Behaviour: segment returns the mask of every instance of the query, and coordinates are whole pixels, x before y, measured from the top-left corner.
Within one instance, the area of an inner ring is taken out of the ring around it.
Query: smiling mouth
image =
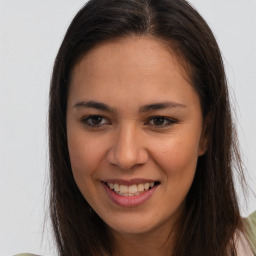
[[[141,183],[139,184],[125,185],[114,183],[104,182],[108,187],[118,195],[128,197],[137,196],[147,191],[160,184],[160,182]]]

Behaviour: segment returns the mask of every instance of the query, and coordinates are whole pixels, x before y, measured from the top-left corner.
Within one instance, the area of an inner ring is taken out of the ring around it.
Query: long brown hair
[[[183,63],[200,98],[204,118],[207,123],[207,131],[209,139],[207,152],[199,158],[195,178],[186,199],[186,209],[182,219],[181,228],[176,244],[174,255],[181,256],[219,256],[236,255],[234,241],[234,232],[241,227],[241,220],[233,180],[233,170],[235,163],[242,177],[243,176],[231,114],[227,85],[221,54],[212,32],[204,20],[192,6],[186,0],[91,0],[78,12],[68,29],[57,55],[53,71],[50,92],[49,122],[50,180],[50,209],[52,224],[58,249],[59,255],[86,255],[90,256],[111,255],[112,239],[105,224],[90,207],[80,192],[73,178],[68,151],[66,131],[66,113],[68,89],[73,67],[88,51],[101,42],[131,35],[146,35],[162,40],[174,50]]]

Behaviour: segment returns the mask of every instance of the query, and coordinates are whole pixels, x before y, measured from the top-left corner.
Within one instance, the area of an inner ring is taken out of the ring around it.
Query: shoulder
[[[255,254],[256,254],[256,211],[250,215],[246,218],[244,219],[246,231],[247,231],[248,239],[250,243],[252,249]]]
[[[15,254],[14,256],[39,256],[39,255],[28,253],[23,253],[19,254]]]
[[[256,211],[254,212],[250,215],[248,216],[250,217],[246,218],[246,220],[249,224],[251,228],[255,230],[256,228]]]

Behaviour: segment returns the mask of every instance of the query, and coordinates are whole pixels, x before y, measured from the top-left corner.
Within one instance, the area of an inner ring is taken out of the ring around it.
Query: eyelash
[[[176,120],[168,117],[162,116],[153,116],[149,118],[148,118],[144,124],[152,126],[155,128],[159,128],[159,129],[167,127],[179,122]],[[100,128],[105,125],[110,125],[111,123],[108,119],[103,116],[99,115],[92,115],[84,117],[82,120],[81,120],[83,124],[89,127],[94,128]],[[92,123],[93,118],[99,118],[102,120],[100,121],[105,120],[105,123],[95,124]],[[158,120],[158,122],[161,118],[164,123],[163,125],[150,124],[151,121],[154,121],[153,122]]]
[[[163,116],[155,116],[148,118],[148,119],[146,123],[147,124],[149,124],[152,120],[153,122],[156,121],[158,118],[158,122],[161,118],[162,120],[165,124],[163,125],[150,124],[150,125],[160,129],[163,128],[170,126],[178,122],[177,121],[177,120],[167,117]]]
[[[93,124],[92,122],[93,118],[101,118],[103,120],[107,120],[108,125],[109,124],[110,124],[112,123],[108,121],[108,119],[100,115],[92,115],[90,116],[89,116],[82,118],[82,123],[89,127],[95,128],[99,128],[103,126],[101,125],[105,125],[106,123],[104,124]]]

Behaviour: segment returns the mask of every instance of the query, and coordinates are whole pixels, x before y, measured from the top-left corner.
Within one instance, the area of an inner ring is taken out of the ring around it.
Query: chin
[[[172,222],[171,218],[165,217],[166,216],[161,216],[161,217],[155,213],[151,215],[146,216],[146,214],[142,213],[133,214],[129,213],[128,215],[128,213],[123,216],[117,216],[111,220],[106,220],[107,225],[116,233],[121,234],[141,235],[145,234],[149,234],[150,232],[154,232],[158,230],[163,230],[163,226],[169,233],[172,226],[171,222]]]

